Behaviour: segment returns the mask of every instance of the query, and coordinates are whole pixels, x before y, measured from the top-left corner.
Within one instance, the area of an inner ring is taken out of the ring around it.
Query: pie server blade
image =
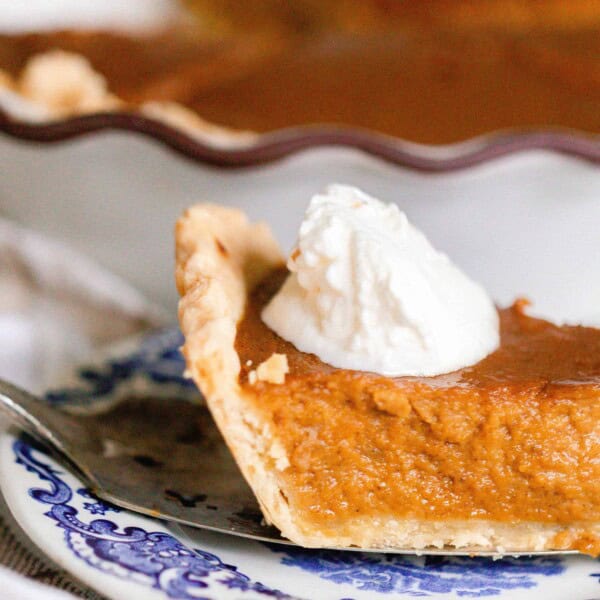
[[[75,472],[97,496],[118,506],[154,517],[194,527],[266,542],[294,545],[282,536],[276,528],[265,523],[255,497],[239,471],[206,406],[179,399],[170,399],[132,395],[100,412],[76,414],[62,410],[0,379],[0,409],[21,429],[46,447],[56,458]],[[427,554],[490,556],[499,556],[500,552],[469,549],[372,549],[350,548],[349,550],[403,554]],[[503,555],[568,553],[563,551],[524,552],[517,549],[506,549]]]

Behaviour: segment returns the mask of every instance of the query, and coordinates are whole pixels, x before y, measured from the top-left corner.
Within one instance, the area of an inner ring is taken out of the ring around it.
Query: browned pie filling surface
[[[243,367],[239,381],[268,415],[286,449],[291,464],[282,474],[289,500],[312,521],[327,529],[342,518],[392,514],[398,517],[440,520],[477,518],[512,522],[521,521],[564,523],[581,522],[583,533],[575,540],[563,540],[568,545],[592,553],[600,553],[600,540],[584,533],[586,524],[600,520],[600,329],[558,326],[525,315],[521,303],[501,311],[501,348],[474,366],[441,376],[391,378],[372,373],[339,369],[323,363],[314,355],[303,353],[271,331],[260,319],[261,309],[278,289],[287,273],[283,268],[270,275],[252,294],[237,333],[236,346]],[[290,368],[284,384],[248,383],[247,373],[275,353],[286,353]]]
[[[264,131],[290,126],[324,122],[360,126],[425,143],[449,143],[503,128],[563,126],[596,133],[600,130],[600,45],[598,0],[546,0],[541,10],[538,1],[497,0],[480,3],[470,0],[411,3],[361,0],[338,2],[310,1],[287,3],[265,1],[248,3],[188,0],[205,26],[188,26],[143,37],[95,32],[64,32],[0,37],[0,67],[16,75],[33,54],[57,48],[82,54],[108,79],[110,90],[126,101],[171,100],[187,105],[209,121],[237,128]]]

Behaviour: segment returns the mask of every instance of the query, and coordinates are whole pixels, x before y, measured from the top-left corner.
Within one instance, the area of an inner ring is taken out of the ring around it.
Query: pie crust
[[[81,55],[60,50],[52,50],[32,57],[18,76],[14,77],[0,68],[0,110],[6,109],[9,114],[26,122],[47,123],[64,119],[100,113],[137,112],[143,116],[162,122],[216,147],[229,148],[245,147],[254,143],[258,134],[248,131],[236,130],[211,123],[203,119],[195,112],[176,102],[168,101],[146,101],[138,105],[132,105],[112,93],[105,78],[93,68],[87,59]]]

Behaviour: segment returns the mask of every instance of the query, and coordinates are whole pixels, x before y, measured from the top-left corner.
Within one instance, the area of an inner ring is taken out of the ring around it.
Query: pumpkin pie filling
[[[600,551],[600,539],[585,529],[598,521],[600,505],[600,329],[557,325],[525,315],[523,301],[501,311],[501,346],[478,364],[451,373],[430,377],[387,377],[372,373],[339,369],[326,364],[314,355],[303,353],[274,333],[261,321],[261,311],[288,276],[285,267],[274,270],[248,298],[245,315],[239,324],[235,343],[242,367],[239,380],[244,391],[264,413],[285,448],[290,465],[281,472],[288,503],[325,531],[350,518],[381,516],[438,521],[478,519],[502,522],[577,523],[581,528],[568,539],[555,540],[555,544],[597,555]],[[287,355],[289,370],[284,385],[248,381],[250,371],[275,353]]]
[[[285,127],[319,123],[343,124],[367,128],[422,143],[451,143],[504,128],[563,126],[596,134],[600,129],[597,106],[600,93],[600,49],[597,32],[599,16],[597,0],[546,0],[543,12],[536,2],[490,1],[483,4],[467,0],[457,2],[399,3],[377,1],[295,2],[290,9],[286,3],[265,1],[251,3],[186,1],[198,18],[150,35],[132,36],[117,32],[66,31],[0,35],[0,68],[16,78],[32,56],[56,49],[83,55],[107,81],[109,90],[129,105],[155,101],[178,102],[210,122],[242,130],[270,131]]]

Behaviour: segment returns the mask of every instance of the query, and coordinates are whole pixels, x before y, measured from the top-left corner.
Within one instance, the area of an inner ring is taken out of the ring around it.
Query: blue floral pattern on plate
[[[400,593],[410,596],[420,597],[455,592],[458,596],[477,597],[495,596],[506,590],[534,588],[537,584],[536,577],[560,575],[565,569],[561,559],[555,556],[541,557],[507,558],[494,561],[488,558],[472,558],[452,556],[431,556],[423,557],[373,554],[356,552],[344,552],[328,550],[312,550],[290,547],[284,550],[282,564],[297,567],[339,584],[347,583],[359,590],[383,593]],[[271,545],[273,552],[282,552],[281,546]]]
[[[88,489],[69,485],[41,451],[23,439],[16,439],[12,446],[16,461],[48,485],[48,489],[29,487],[28,494],[36,502],[48,506],[44,515],[63,530],[63,542],[78,559],[107,575],[135,581],[148,588],[162,591],[165,597],[185,600],[221,597],[219,590],[258,597],[293,598],[285,592],[264,584],[247,575],[212,552],[184,543],[166,531],[152,531],[139,526],[126,526],[128,512],[99,499]],[[267,555],[275,559],[270,568],[289,570],[291,581],[299,571],[340,588],[355,590],[356,596],[369,597],[376,594],[411,597],[485,597],[503,595],[510,598],[511,591],[531,590],[548,578],[553,579],[566,573],[568,560],[558,556],[498,560],[457,557],[420,557],[304,549],[291,546],[268,545]],[[178,349],[183,339],[177,330],[167,330],[146,338],[130,353],[78,371],[76,384],[48,394],[48,401],[83,407],[118,396],[121,388],[143,387],[154,394],[161,390],[168,396],[174,393],[187,397],[196,392],[183,375],[184,364]],[[264,545],[249,541],[258,552]],[[598,578],[600,574],[591,570],[586,575]],[[79,498],[82,509],[76,508],[74,498]]]
[[[80,517],[79,512],[72,504],[73,490],[60,476],[59,471],[34,456],[34,447],[22,439],[17,439],[13,445],[16,461],[49,485],[51,489],[31,488],[28,493],[35,500],[50,507],[45,516],[55,521],[64,531],[64,540],[73,553],[91,566],[120,577],[134,578],[149,587],[163,591],[168,598],[187,600],[198,600],[210,586],[211,580],[224,587],[242,592],[252,591],[264,596],[284,600],[290,596],[251,580],[234,566],[223,563],[216,555],[197,549],[188,548],[173,536],[161,531],[147,531],[139,527],[126,527],[120,531],[116,523],[107,519],[95,519],[86,524]],[[104,515],[107,511],[120,512],[120,509],[95,498],[89,489],[81,488],[76,493],[95,501],[84,503],[84,508],[93,515]]]
[[[179,349],[183,342],[183,337],[178,329],[167,329],[142,338],[141,342],[136,349],[122,356],[113,357],[97,365],[85,366],[77,369],[75,385],[49,391],[45,399],[54,404],[85,405],[117,394],[122,387],[129,389],[135,388],[136,384],[144,389],[151,385],[159,389],[164,386],[168,386],[167,392],[173,391],[180,395],[197,395],[198,391],[192,381],[183,376],[184,362]]]

